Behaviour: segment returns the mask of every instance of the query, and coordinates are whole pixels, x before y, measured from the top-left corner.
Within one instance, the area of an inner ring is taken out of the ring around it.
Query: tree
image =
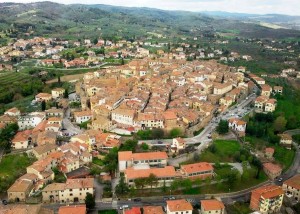
[[[132,151],[134,152],[136,148],[138,142],[135,140],[126,140],[124,144],[122,144],[121,148],[120,146],[120,151]]]
[[[65,89],[64,96],[64,98],[68,98],[69,96],[69,94],[68,89]]]
[[[152,139],[159,139],[163,138],[164,134],[164,130],[160,128],[156,128],[152,129]]]
[[[58,85],[61,85],[61,78],[59,74],[58,77]]]
[[[220,120],[220,121],[217,127],[216,131],[220,134],[224,134],[228,133],[229,130],[228,121],[224,120]]]
[[[129,190],[129,188],[125,181],[124,173],[121,173],[120,176],[119,184],[116,186],[115,190],[117,194],[122,194],[120,195],[127,193]]]
[[[274,122],[274,130],[277,132],[283,132],[285,129],[287,122],[287,121],[284,116],[280,116],[276,118]]]
[[[86,206],[88,209],[92,209],[94,208],[96,204],[95,202],[95,198],[91,193],[87,193],[86,195],[85,202]]]
[[[146,184],[148,183],[147,178],[138,178],[134,180],[135,185],[137,189],[139,189],[143,190]]]
[[[149,147],[147,143],[142,143],[141,146],[142,150],[146,151],[149,150]]]
[[[240,173],[236,170],[232,170],[226,174],[225,177],[225,179],[228,181],[226,181],[229,187],[230,188],[234,187],[234,186],[236,183],[238,179],[238,174]]]
[[[104,162],[106,170],[110,171],[112,175],[113,174],[115,174],[113,173],[117,170],[118,162],[118,150],[115,146],[114,149],[113,147],[105,157],[103,162]]]
[[[153,185],[156,186],[157,186],[158,182],[158,180],[157,176],[152,173],[150,173],[149,177],[147,179],[147,183],[149,186],[150,184],[151,190]]]
[[[98,39],[96,37],[93,41],[93,44],[97,45],[96,44],[98,43]]]
[[[172,138],[176,138],[182,135],[181,130],[178,128],[173,128],[170,132],[170,137]]]
[[[44,111],[46,110],[46,103],[44,99],[41,104],[41,110]]]

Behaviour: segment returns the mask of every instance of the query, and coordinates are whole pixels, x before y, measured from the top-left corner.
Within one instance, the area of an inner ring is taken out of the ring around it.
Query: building
[[[74,202],[84,203],[87,193],[94,194],[94,178],[81,178],[79,179],[67,179],[66,183],[54,183],[50,184],[47,186],[42,190],[43,202],[50,203],[48,202],[67,203],[76,203]]]
[[[232,90],[233,87],[231,83],[223,83],[225,84],[219,83],[214,83],[214,85],[213,94],[218,95],[222,95]]]
[[[295,200],[300,201],[300,174],[297,174],[291,178],[285,181],[284,180],[283,186],[282,186],[285,193],[292,196]]]
[[[268,113],[269,112],[274,112],[276,108],[277,102],[277,100],[275,99],[270,99],[265,103],[265,107],[264,111]]]
[[[236,132],[240,137],[245,136],[246,126],[247,123],[244,121],[237,118],[232,118],[228,120],[229,124],[228,122],[229,129],[230,128]]]
[[[28,147],[31,142],[31,135],[32,131],[30,130],[24,130],[26,131],[21,131],[17,133],[14,137],[11,142],[13,144],[11,144],[13,149],[24,149],[28,148]]]
[[[215,199],[210,199],[212,200],[202,200],[200,201],[201,207],[201,214],[225,214],[225,207],[223,203],[223,202],[220,201]]]
[[[64,96],[65,90],[64,88],[56,88],[52,90],[51,93],[53,99],[62,98]]]
[[[282,94],[283,92],[283,87],[281,86],[274,86],[273,88],[273,92],[277,94]]]
[[[92,119],[92,115],[91,111],[82,111],[80,112],[74,112],[74,116],[75,122],[78,124],[82,124],[80,123],[86,122]]]
[[[44,208],[43,208],[41,204],[37,205],[21,204],[9,204],[7,205],[0,205],[1,214],[54,214],[54,212],[52,209]]]
[[[250,206],[251,209],[257,211],[261,212],[263,214],[274,213],[279,212],[283,201],[284,192],[282,188],[280,186],[272,185],[268,185],[266,186],[260,187],[252,191],[251,195]]]
[[[141,209],[140,207],[134,207],[127,209],[123,209],[123,214],[142,214]]]
[[[117,122],[117,123],[129,126],[134,126],[135,122],[134,124],[135,111],[130,109],[116,109],[112,111],[112,120]]]
[[[267,174],[270,179],[274,179],[281,175],[282,169],[279,165],[271,163],[264,163],[263,165],[263,169],[266,174]]]
[[[184,139],[182,138],[174,138],[171,145],[171,151],[176,153],[177,152],[181,150],[184,150],[186,147],[186,143]]]
[[[275,151],[275,149],[270,147],[267,147],[265,150],[265,155],[268,159],[272,159]]]
[[[161,206],[144,206],[143,209],[143,214],[164,214],[164,212]]]
[[[27,115],[21,116],[18,118],[18,122],[19,130],[31,129],[35,127],[45,119],[45,114],[37,112],[34,112]]]
[[[8,116],[16,117],[20,116],[21,113],[19,109],[15,107],[14,107],[10,109],[9,109],[4,112],[5,115],[10,115]]]
[[[293,140],[291,136],[288,134],[282,134],[278,135],[280,138],[280,145],[284,146],[285,148],[290,149],[292,148],[292,144]]]
[[[181,213],[188,214],[192,214],[193,208],[190,202],[185,201],[187,200],[181,199],[179,200],[169,200],[165,203],[167,203],[167,209],[166,207],[167,213],[168,214],[183,214]]]
[[[212,164],[205,162],[202,162],[198,163],[185,165],[181,165],[181,169],[180,170],[183,176],[183,177],[193,179],[201,178],[200,179],[212,178],[214,173],[214,169],[212,165]]]
[[[31,192],[33,188],[33,182],[29,180],[18,179],[7,191],[8,197],[8,201],[13,202],[25,202]]]
[[[63,206],[59,207],[58,214],[86,214],[87,211],[86,206],[87,205],[76,205],[72,206]]]
[[[52,100],[52,95],[48,93],[40,93],[35,96],[35,101],[40,102],[44,101],[47,102],[51,100]]]
[[[118,158],[119,164],[118,162],[119,167],[119,171],[122,172],[126,169],[132,167],[144,166],[147,167],[163,167],[167,165],[167,160],[168,156],[166,152],[156,152],[136,153],[132,153],[132,151],[120,151],[122,152],[118,152]]]
[[[164,128],[164,120],[162,115],[158,114],[143,113],[139,113],[137,118],[137,122],[142,129],[148,128],[152,129],[153,128]]]
[[[176,177],[180,177],[173,166],[166,166],[163,168],[129,168],[124,171],[125,181],[129,186],[130,187],[136,187],[135,180],[137,179],[144,178],[148,178],[152,173],[157,178],[156,182],[152,184],[152,186],[160,187],[164,185],[166,186],[170,186],[173,181]],[[145,186],[145,188],[149,188],[151,187],[151,185],[147,185],[149,186]]]
[[[261,95],[263,96],[270,97],[270,96],[272,92],[272,87],[266,84],[262,85],[261,86]]]
[[[52,109],[45,110],[46,116],[47,118],[54,117],[58,117],[63,118],[64,116],[64,110],[62,109],[58,109],[54,107],[50,108]]]

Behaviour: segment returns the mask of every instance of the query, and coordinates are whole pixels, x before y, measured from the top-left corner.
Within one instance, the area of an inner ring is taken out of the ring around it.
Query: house
[[[225,105],[223,106],[229,107],[234,103],[234,99],[232,97],[226,96],[221,98],[220,97],[219,104],[221,105]]]
[[[223,202],[220,201],[215,199],[210,199],[212,200],[202,200],[200,201],[201,207],[201,214],[225,214],[225,207],[223,203]]]
[[[15,149],[24,149],[28,148],[28,147],[31,142],[31,135],[32,131],[30,130],[24,130],[26,131],[21,131],[17,133],[14,137],[11,142],[12,142],[12,148]]]
[[[2,124],[2,126],[6,126],[8,124],[16,123],[17,121],[16,117],[7,115],[8,114],[3,114],[5,115],[0,116],[0,124]]]
[[[288,134],[280,134],[278,135],[280,138],[280,145],[284,146],[285,148],[290,149],[292,148],[292,144],[293,140],[291,136]]]
[[[266,84],[262,84],[264,85],[261,85],[261,96],[263,96],[270,97],[270,96],[272,92],[272,87]]]
[[[171,150],[174,152],[178,152],[180,150],[184,150],[186,147],[186,143],[184,139],[182,138],[174,138],[171,145]]]
[[[283,92],[283,87],[281,86],[274,86],[273,88],[273,92],[276,94],[282,94]]]
[[[25,179],[19,179],[15,181],[15,182],[7,191],[8,197],[8,201],[11,202],[25,202],[31,192],[33,188],[33,182],[29,180]]]
[[[53,152],[57,150],[57,145],[53,144],[43,144],[45,145],[38,146],[33,148],[32,150],[32,154],[39,160],[46,157],[48,155]]]
[[[282,186],[285,193],[292,196],[295,200],[300,201],[300,174],[297,174],[291,178],[285,181],[284,181]]]
[[[45,110],[46,116],[47,118],[52,117],[58,117],[63,118],[64,116],[64,110],[62,109],[58,109],[54,107],[50,108],[52,109]]]
[[[143,209],[143,214],[164,214],[164,212],[161,206],[144,206]]]
[[[21,116],[18,118],[18,122],[19,130],[31,129],[35,127],[42,122],[45,118],[45,114],[38,112],[34,112],[29,114]]]
[[[270,179],[274,179],[281,175],[282,169],[279,165],[271,163],[267,162],[269,163],[264,163],[263,165],[263,169],[266,174],[267,174]]]
[[[86,214],[87,211],[86,206],[87,205],[76,205],[72,206],[63,206],[59,207],[58,214]]]
[[[64,96],[65,90],[64,88],[54,88],[56,89],[52,89],[51,94],[52,94],[52,98],[54,99],[61,98]]]
[[[119,164],[118,162],[119,167],[119,171],[122,172],[126,169],[131,167],[138,166],[160,167],[163,167],[167,165],[167,160],[168,156],[166,152],[154,152],[136,153],[132,153],[132,151],[121,151],[119,152],[118,153],[118,158]]]
[[[21,113],[19,109],[15,107],[14,107],[10,109],[9,109],[4,112],[5,115],[10,115],[8,116],[16,117],[20,116]]]
[[[47,102],[51,100],[52,100],[52,95],[48,93],[40,93],[35,96],[35,100],[38,102],[42,102],[43,101]]]
[[[277,102],[277,100],[275,99],[270,99],[266,102],[265,107],[265,112],[274,112],[276,108]]]
[[[142,129],[148,128],[152,129],[153,128],[164,128],[164,120],[162,115],[158,114],[143,113],[139,113],[137,118],[137,122]]]
[[[233,86],[232,83],[214,83],[213,94],[218,95],[222,95],[232,90]]]
[[[268,186],[263,186],[256,189],[252,191],[251,195],[250,206],[251,209],[259,212],[263,214],[266,214],[279,212],[283,201],[284,192],[282,188],[280,186],[272,185],[266,185]]]
[[[134,123],[135,111],[130,109],[121,109],[119,108],[112,111],[112,120],[117,122],[118,123],[123,124],[129,126],[134,126]]]
[[[89,111],[74,112],[74,116],[75,122],[78,124],[82,124],[80,123],[86,122],[92,119],[92,115],[91,111],[87,110]]]
[[[214,173],[214,169],[212,165],[212,164],[205,162],[202,162],[198,163],[185,165],[181,165],[181,167],[180,171],[185,178],[194,179],[192,180],[199,178],[201,179],[212,178]]]
[[[54,212],[52,209],[44,208],[41,204],[37,205],[21,204],[9,204],[5,206],[2,205],[2,207],[0,204],[1,214],[54,214]]]
[[[91,128],[94,130],[109,131],[113,129],[113,125],[112,121],[107,118],[108,117],[100,116],[96,116],[98,117],[94,120],[92,120]]]
[[[236,132],[240,137],[245,136],[246,126],[246,122],[237,118],[232,118],[228,120],[229,124],[228,122],[229,129],[230,128]]]
[[[143,178],[147,178],[152,174],[156,176],[157,180],[155,184],[152,184],[152,186],[161,187],[165,185],[166,186],[170,186],[174,179],[179,176],[174,167],[172,166],[166,166],[163,168],[150,168],[146,166],[137,166],[133,168],[128,168],[124,171],[125,181],[129,186],[130,187],[136,187],[136,185],[134,181],[137,179]],[[149,186],[145,186],[145,188],[150,188],[151,185],[147,185]]]
[[[175,112],[173,111],[168,110],[168,111],[163,112],[164,122],[164,126],[166,130],[170,130],[174,128],[178,127],[177,122],[177,116]]]
[[[272,159],[275,151],[275,149],[270,147],[267,147],[265,150],[265,155],[268,159]]]
[[[193,208],[190,202],[188,202],[184,199],[181,199],[177,200],[170,200],[166,201],[167,205],[166,211],[167,209],[167,214],[177,214],[181,213],[188,214],[192,214]]]
[[[47,186],[42,190],[43,202],[47,203],[51,202],[62,203],[77,203],[75,202],[83,203],[85,202],[85,198],[87,194],[87,193],[94,194],[94,178],[80,178],[78,179],[67,179],[66,183],[52,183]]]

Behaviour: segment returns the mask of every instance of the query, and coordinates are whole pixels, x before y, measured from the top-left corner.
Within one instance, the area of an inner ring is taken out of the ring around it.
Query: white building
[[[167,203],[167,214],[192,214],[193,208],[190,202],[188,202],[184,199],[180,199],[178,200],[168,200]]]
[[[21,116],[18,118],[18,122],[19,130],[31,129],[35,127],[46,118],[44,113],[38,112],[34,112],[27,115]]]
[[[130,126],[134,126],[134,123],[135,111],[130,109],[116,109],[112,111],[112,120],[117,122],[118,123]]]

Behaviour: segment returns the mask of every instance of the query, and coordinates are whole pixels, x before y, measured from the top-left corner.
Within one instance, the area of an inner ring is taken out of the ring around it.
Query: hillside
[[[234,19],[214,17],[199,13],[179,11],[168,11],[146,8],[133,8],[119,7],[104,5],[65,5],[48,2],[26,4],[4,3],[0,3],[0,28],[12,38],[21,37],[26,33],[33,31],[32,36],[53,36],[68,39],[77,39],[86,37],[91,38],[100,36],[109,38],[120,37],[128,39],[132,39],[146,37],[148,32],[164,35],[174,39],[180,36],[198,36],[202,35],[211,36],[217,33],[230,33],[234,36],[268,38],[273,38],[300,37],[300,31],[283,29],[273,29],[253,23],[246,23]]]

